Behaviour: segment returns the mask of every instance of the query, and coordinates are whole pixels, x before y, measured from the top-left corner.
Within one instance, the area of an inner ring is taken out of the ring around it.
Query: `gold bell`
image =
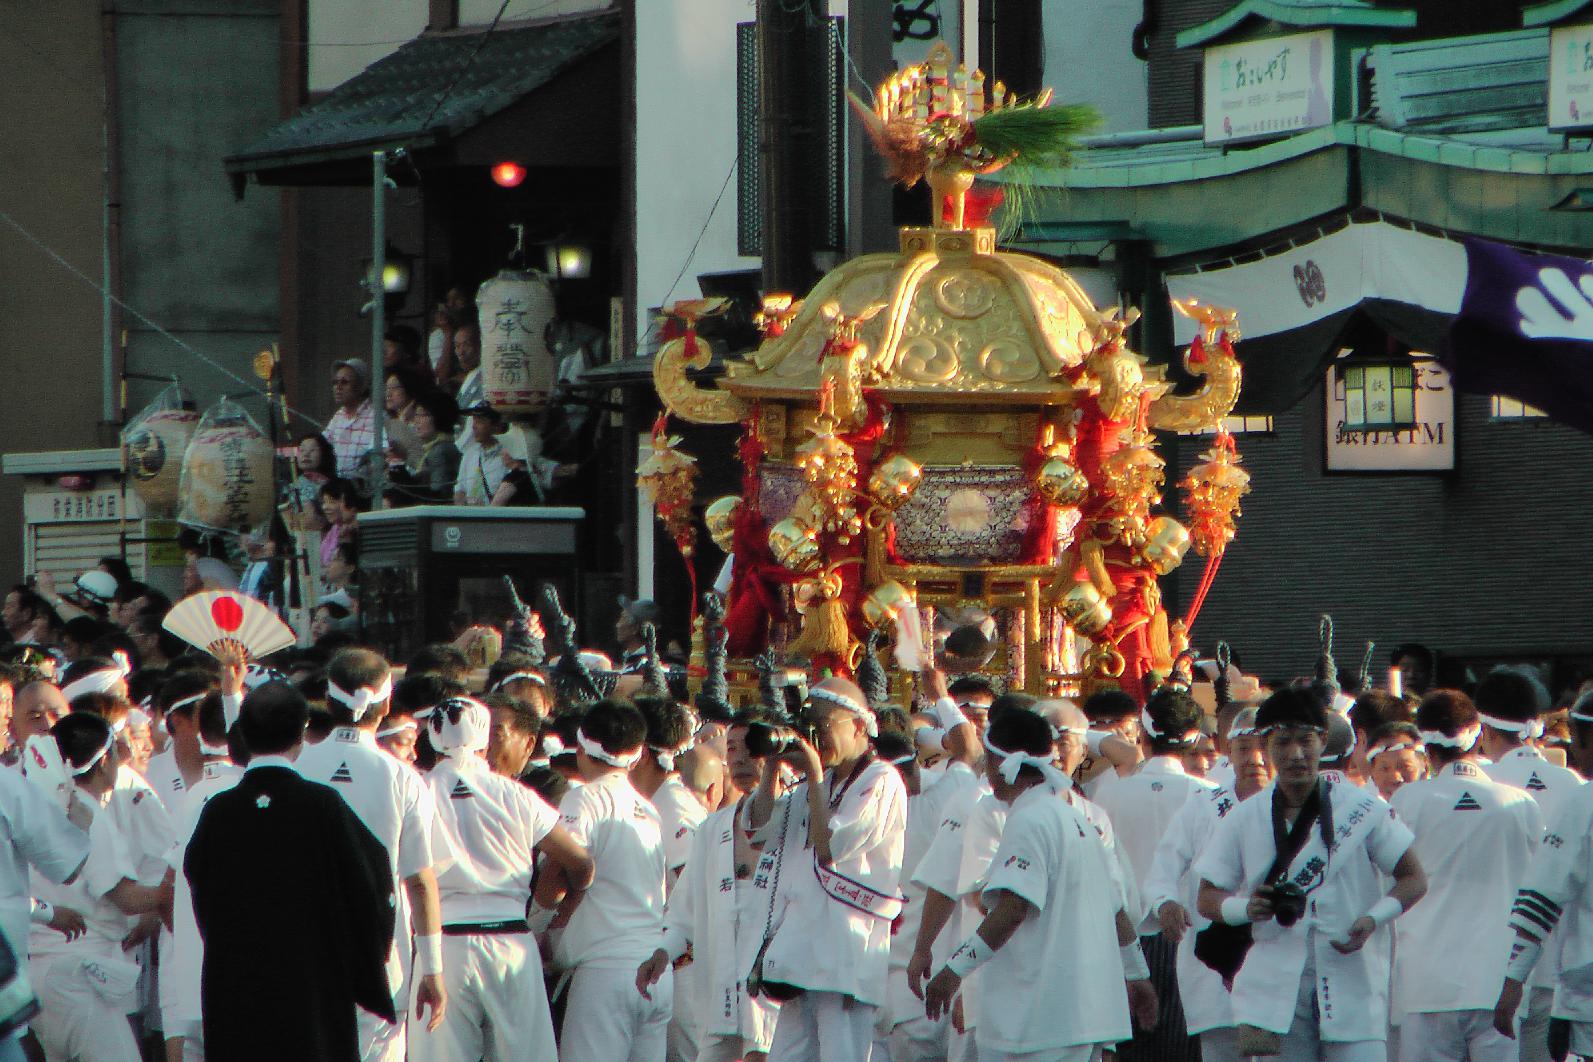
[[[864,620],[872,627],[886,627],[894,623],[898,615],[905,610],[916,608],[916,601],[911,591],[896,580],[889,580],[873,588],[862,600],[861,607]]]
[[[1152,520],[1147,528],[1147,537],[1142,552],[1144,558],[1158,575],[1166,575],[1180,565],[1190,545],[1190,535],[1187,529],[1177,521],[1167,516],[1158,516]]]
[[[877,464],[870,477],[868,483],[868,489],[871,496],[887,509],[896,510],[907,501],[916,490],[922,477],[922,469],[918,464],[903,454],[896,454]]]
[[[732,495],[721,497],[707,506],[704,515],[705,524],[712,540],[718,548],[727,553],[732,552],[735,525],[741,511],[742,501],[741,496]]]
[[[1090,485],[1086,475],[1065,458],[1059,456],[1050,458],[1035,475],[1035,487],[1047,501],[1060,506],[1076,506],[1085,500],[1089,493]]]
[[[1104,631],[1113,619],[1110,605],[1097,589],[1088,581],[1078,581],[1060,598],[1059,607],[1063,618],[1078,634],[1088,637],[1095,637]]]
[[[769,531],[768,538],[770,549],[776,561],[791,571],[804,573],[816,570],[822,562],[822,553],[813,531],[795,519],[788,517],[775,524]]]

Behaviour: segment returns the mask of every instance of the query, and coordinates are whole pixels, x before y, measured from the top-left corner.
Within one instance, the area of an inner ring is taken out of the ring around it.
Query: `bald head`
[[[1081,734],[1089,728],[1089,719],[1078,706],[1067,700],[1055,699],[1036,702],[1033,710],[1051,726],[1055,734],[1055,751],[1058,764],[1065,774],[1071,774],[1078,769],[1084,758],[1086,751],[1085,741]]]
[[[703,804],[709,812],[717,810],[725,781],[725,766],[723,758],[711,745],[699,744],[677,758],[677,768],[681,781]]]
[[[59,687],[52,683],[40,680],[28,683],[16,693],[11,725],[11,732],[14,744],[21,746],[30,736],[47,734],[56,721],[69,714],[69,706]]]

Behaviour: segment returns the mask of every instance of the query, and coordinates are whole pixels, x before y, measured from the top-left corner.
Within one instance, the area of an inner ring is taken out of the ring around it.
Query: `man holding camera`
[[[1388,1018],[1388,969],[1365,946],[1370,938],[1421,898],[1427,887],[1409,829],[1397,820],[1387,804],[1363,790],[1324,782],[1318,777],[1329,712],[1323,700],[1309,689],[1284,689],[1267,698],[1256,716],[1277,774],[1275,784],[1222,819],[1195,870],[1201,880],[1197,903],[1201,915],[1239,930],[1249,927],[1251,943],[1238,942],[1232,999],[1242,1054],[1278,1054],[1288,1062],[1323,1059],[1357,1062],[1385,1059]],[[1393,890],[1383,896],[1380,873],[1393,875]]]
[[[752,817],[767,845],[757,873],[770,876],[771,902],[763,956],[751,974],[761,990],[783,1001],[769,1062],[865,1062],[870,1056],[877,1010],[885,1002],[891,923],[903,907],[898,887],[904,852],[907,790],[894,766],[873,756],[869,739],[877,734],[877,722],[859,686],[845,679],[828,678],[811,689],[804,713],[813,741],[794,735],[782,758],[805,776],[803,782],[777,802],[768,774],[756,792]]]

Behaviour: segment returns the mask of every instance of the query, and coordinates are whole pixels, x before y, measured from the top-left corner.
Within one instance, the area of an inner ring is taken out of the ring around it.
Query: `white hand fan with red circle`
[[[296,634],[272,610],[254,598],[231,590],[199,592],[180,601],[169,611],[163,623],[164,628],[196,647],[213,655],[227,643],[235,643],[246,650],[250,659],[258,660],[297,643]]]

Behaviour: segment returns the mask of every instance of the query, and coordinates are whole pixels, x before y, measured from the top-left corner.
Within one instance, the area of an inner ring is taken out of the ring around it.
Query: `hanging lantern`
[[[1248,473],[1241,467],[1232,436],[1225,432],[1218,436],[1212,449],[1203,454],[1201,462],[1193,467],[1182,482],[1185,493],[1185,509],[1190,518],[1189,531],[1194,550],[1203,557],[1221,554],[1236,534],[1235,521],[1240,514],[1240,498],[1250,490]]]
[[[637,470],[637,486],[653,504],[657,514],[683,556],[689,558],[693,555],[695,534],[690,512],[697,470],[695,458],[678,449],[681,437],[666,435],[667,416],[660,416],[654,426],[651,452]]]
[[[1087,498],[1090,486],[1087,477],[1070,460],[1065,450],[1056,449],[1035,475],[1034,485],[1042,497],[1052,504],[1065,507],[1077,506]]]
[[[884,507],[894,511],[906,503],[917,489],[922,477],[922,468],[906,455],[898,453],[887,458],[877,464],[868,481],[868,493]]]
[[[741,512],[742,500],[740,496],[730,495],[717,499],[706,508],[704,514],[704,521],[711,539],[720,550],[726,553],[733,552],[733,540],[736,522]]]
[[[1411,355],[1392,350],[1383,353],[1356,351],[1335,362],[1335,376],[1344,393],[1345,405],[1344,432],[1400,431],[1416,426],[1416,371]]]
[[[872,589],[863,599],[861,605],[864,620],[872,627],[887,627],[895,623],[897,616],[906,610],[916,610],[917,606],[914,595],[897,580],[889,580]]]
[[[1065,592],[1059,602],[1059,609],[1065,622],[1079,634],[1088,637],[1095,637],[1104,631],[1111,624],[1112,612],[1110,605],[1099,591],[1089,581],[1078,581]]]
[[[856,507],[858,465],[852,447],[834,433],[838,423],[830,410],[833,391],[827,383],[820,395],[820,411],[813,428],[813,437],[796,449],[793,462],[801,471],[809,486],[804,496],[815,514],[815,530],[834,534],[843,546],[862,531],[862,521]]]
[[[542,409],[555,382],[557,365],[544,340],[546,327],[555,317],[554,295],[545,277],[534,271],[503,270],[480,286],[476,297],[481,330],[481,373],[485,400],[502,414],[530,414]]]
[[[1141,555],[1157,575],[1166,575],[1178,567],[1190,545],[1190,533],[1178,521],[1166,516],[1158,516],[1151,521],[1147,528],[1145,544]]]
[[[181,505],[177,520],[190,526],[216,530],[243,530],[255,528],[269,518],[274,505],[275,486],[273,472],[274,452],[269,440],[241,406],[224,399],[208,410],[198,424],[184,454],[180,488]]]
[[[815,571],[822,562],[822,555],[814,530],[794,519],[788,517],[775,524],[768,533],[768,543],[772,554],[777,562],[792,572],[805,573]]]
[[[127,468],[134,491],[152,513],[169,514],[178,501],[183,459],[200,419],[199,412],[180,408],[161,408],[136,418],[124,433],[123,442]]]

